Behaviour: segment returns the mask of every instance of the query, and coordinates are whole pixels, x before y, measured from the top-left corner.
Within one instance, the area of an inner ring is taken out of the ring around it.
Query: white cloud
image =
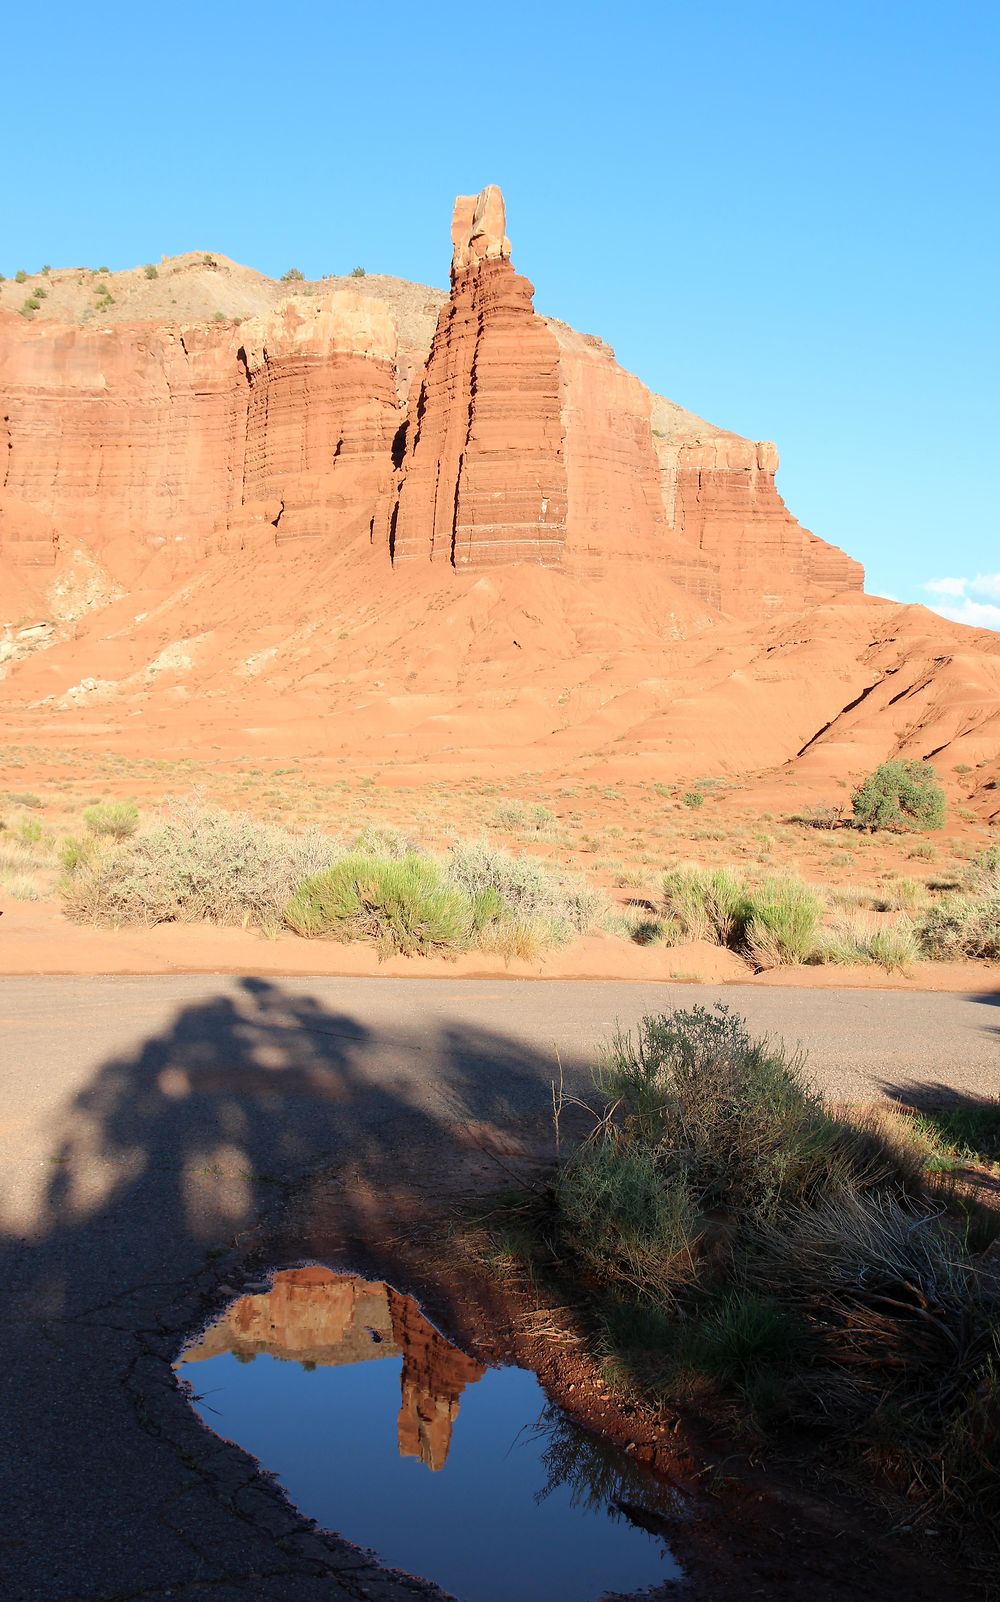
[[[964,595],[961,600],[950,604],[946,602],[930,603],[930,609],[953,621],[976,627],[993,629],[1000,631],[1000,605],[975,600]]]
[[[951,620],[973,626],[1000,630],[1000,586],[1000,573],[978,574],[973,578],[961,577],[945,577],[927,581],[920,587],[935,599],[926,602],[930,609]]]
[[[958,597],[965,593],[969,581],[965,578],[954,578],[947,577],[928,581],[922,585],[923,590],[936,595]]]
[[[980,598],[984,597],[992,601],[1000,601],[1000,572],[990,574],[979,574],[969,583],[969,589],[973,595]]]

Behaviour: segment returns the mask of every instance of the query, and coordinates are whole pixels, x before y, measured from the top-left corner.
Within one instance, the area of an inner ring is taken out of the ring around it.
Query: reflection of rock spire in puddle
[[[434,1472],[442,1468],[447,1460],[453,1424],[459,1409],[459,1399],[465,1386],[479,1380],[485,1371],[482,1366],[448,1343],[421,1314],[415,1301],[389,1288],[387,1295],[394,1340],[404,1356],[401,1378],[401,1405],[398,1424],[399,1451],[402,1456],[416,1457]]]
[[[414,1457],[436,1472],[445,1465],[462,1389],[481,1378],[484,1368],[448,1343],[422,1315],[416,1302],[380,1282],[370,1282],[320,1266],[278,1272],[268,1292],[245,1296],[232,1303],[182,1359],[188,1364],[229,1352],[244,1363],[263,1353],[277,1359],[297,1361],[305,1368],[340,1366],[401,1355],[401,1403],[398,1421],[398,1444],[401,1457]]]

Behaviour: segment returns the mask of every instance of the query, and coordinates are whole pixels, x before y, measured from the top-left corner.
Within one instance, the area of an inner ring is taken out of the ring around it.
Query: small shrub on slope
[[[928,955],[941,958],[979,958],[1000,960],[1000,847],[994,846],[979,855],[970,866],[961,891],[945,896],[925,912],[918,925],[919,937]]]
[[[875,831],[884,829],[897,832],[941,828],[946,810],[945,795],[933,768],[926,762],[894,760],[883,763],[868,777],[851,798],[856,826]]]

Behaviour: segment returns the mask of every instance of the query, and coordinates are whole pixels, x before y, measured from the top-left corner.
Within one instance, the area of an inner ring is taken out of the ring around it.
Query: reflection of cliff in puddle
[[[359,1544],[373,1547],[387,1563],[430,1577],[468,1602],[559,1597],[565,1602],[662,1583],[679,1573],[660,1538],[649,1533],[665,1504],[663,1488],[617,1449],[577,1426],[546,1400],[533,1375],[521,1369],[487,1370],[447,1342],[423,1316],[415,1302],[384,1284],[312,1267],[279,1272],[266,1293],[240,1297],[182,1357],[180,1367],[204,1422],[242,1445],[278,1477],[301,1510]]]
[[[447,1458],[453,1425],[463,1387],[482,1378],[484,1368],[449,1344],[422,1315],[414,1301],[381,1282],[369,1282],[318,1266],[277,1273],[269,1293],[240,1297],[184,1356],[184,1363],[197,1363],[227,1352],[244,1365],[264,1354],[282,1361],[294,1360],[309,1372],[319,1366],[340,1366],[401,1357],[401,1399],[397,1429],[399,1454],[416,1458],[434,1471],[442,1468]]]

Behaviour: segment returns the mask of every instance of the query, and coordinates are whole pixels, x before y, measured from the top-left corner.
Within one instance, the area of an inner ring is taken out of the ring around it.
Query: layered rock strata
[[[491,187],[477,198],[460,197],[455,207],[451,298],[441,313],[408,432],[410,437],[389,538],[396,563],[422,557],[470,567],[524,560],[557,566],[565,540],[567,493],[557,340],[533,310],[533,286],[511,268],[502,197]]]
[[[862,587],[860,566],[798,525],[775,488],[775,446],[726,433],[656,395],[616,363],[610,347],[533,311],[533,286],[512,267],[502,195],[493,186],[455,203],[451,287],[426,354],[413,347],[435,307],[429,293],[385,279],[377,296],[352,288],[293,297],[239,324],[32,324],[0,309],[0,557],[44,587],[45,571],[81,549],[98,556],[113,580],[136,584],[155,552],[169,551],[168,572],[263,546],[339,550],[369,544],[374,583],[387,583],[420,560],[461,569],[525,562],[594,578],[642,572],[648,565],[709,608],[750,617]]]
[[[5,458],[0,486],[0,536],[5,554],[20,562],[53,561],[59,540],[81,541],[128,577],[156,550],[172,543],[187,547],[193,560],[240,543],[257,529],[271,542],[319,534],[341,543],[369,530],[391,480],[391,441],[398,425],[395,324],[383,304],[343,290],[307,309],[289,306],[239,326],[76,328],[47,324],[35,329],[10,316],[0,320]]]

